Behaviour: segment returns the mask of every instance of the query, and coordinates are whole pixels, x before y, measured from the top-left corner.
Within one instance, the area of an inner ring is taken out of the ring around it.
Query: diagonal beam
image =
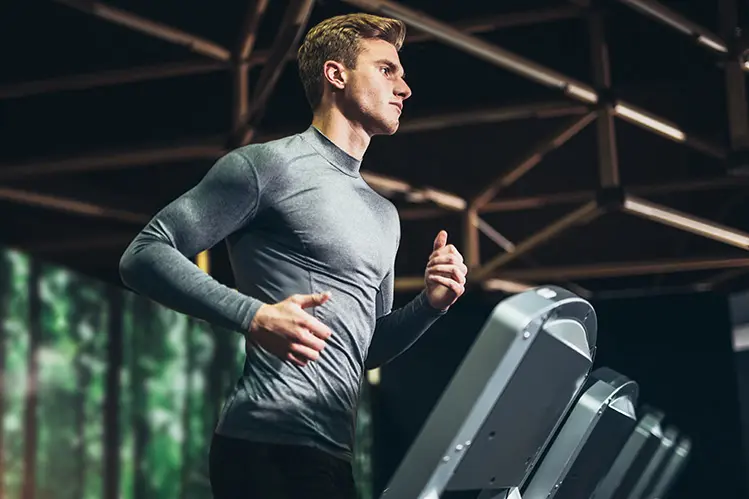
[[[240,34],[240,39],[238,47],[238,59],[241,61],[248,61],[253,51],[257,37],[257,34],[261,20],[267,10],[268,0],[252,0],[243,24]]]
[[[505,237],[487,222],[479,217],[475,217],[475,224],[477,229],[508,253],[516,252],[516,245]],[[484,280],[484,289],[491,290],[498,290],[507,291],[507,282],[501,279],[495,279]],[[572,282],[565,282],[564,285],[568,289],[582,296],[589,296],[591,292],[577,284]],[[534,267],[541,267],[541,265],[533,259],[528,256],[522,256],[521,259],[528,264]]]
[[[285,67],[286,63],[294,53],[305,29],[314,4],[314,0],[291,0],[287,8],[278,33],[273,44],[267,62],[260,75],[255,90],[252,95],[252,100],[247,122],[239,135],[241,144],[249,143],[253,139],[276,84]]]
[[[695,234],[747,250],[749,250],[749,234],[691,215],[630,195],[626,195],[622,207],[624,212]]]
[[[107,207],[95,204],[62,197],[32,192],[23,190],[0,187],[0,199],[11,202],[89,217],[99,218],[136,224],[146,224],[150,218],[146,215]]]
[[[540,142],[531,150],[529,154],[507,172],[497,178],[485,189],[471,200],[471,209],[480,210],[495,197],[499,191],[510,186],[541,162],[546,155],[560,147],[580,132],[595,119],[596,113],[587,113],[581,117],[577,117],[570,122],[563,125],[560,129],[544,140]]]
[[[191,75],[208,73],[226,69],[228,64],[220,61],[192,61],[169,63],[103,71],[10,84],[0,86],[0,100],[16,98],[63,91],[84,90],[104,86],[145,81]]]
[[[497,256],[473,272],[475,281],[482,281],[488,278],[500,267],[526,254],[541,245],[573,227],[589,223],[600,215],[603,211],[598,205],[596,201],[591,201],[547,226],[516,245],[514,252],[502,254]]]
[[[599,183],[601,188],[619,187],[620,179],[614,117],[615,117],[614,107],[607,96],[611,96],[611,76],[609,54],[606,38],[605,7],[598,5],[594,5],[588,11],[588,28],[590,41],[594,83],[598,94],[603,96],[598,102],[597,137],[599,176]]]
[[[540,102],[491,108],[485,108],[466,111],[449,112],[428,116],[414,117],[403,120],[398,130],[399,134],[405,133],[424,132],[462,126],[504,122],[508,121],[535,118],[553,118],[567,116],[578,116],[588,113],[590,109],[586,106],[561,102]]]
[[[570,97],[586,103],[593,104],[598,102],[599,96],[593,87],[479,38],[466,34],[455,28],[417,11],[388,0],[344,0],[345,2],[367,10],[399,19],[418,30],[429,33],[441,42],[545,86],[561,90]],[[726,157],[725,148],[693,137],[665,120],[655,115],[619,99],[614,105],[616,115],[652,132],[658,133],[671,140],[688,145],[702,152],[722,159]]]
[[[186,47],[199,54],[224,62],[229,61],[231,57],[230,51],[214,42],[166,25],[158,22],[153,21],[118,8],[110,6],[101,2],[89,0],[54,0],[57,2],[94,16],[171,43]]]
[[[580,17],[583,11],[579,6],[565,5],[554,7],[486,16],[456,22],[455,27],[465,33],[470,34],[480,34],[504,29],[536,24],[544,22],[551,22],[569,19],[574,19]],[[407,35],[405,43],[417,43],[435,40],[434,36],[426,32],[418,32]]]
[[[503,269],[502,274],[502,279],[541,281],[571,279],[588,279],[645,275],[725,269],[736,268],[749,268],[749,257],[739,258],[726,258],[714,257],[706,258],[659,260],[644,262],[614,262],[541,268],[535,269]]]
[[[268,5],[268,0],[252,0],[251,4],[245,17],[239,38],[238,46],[235,56],[236,61],[234,67],[234,100],[232,130],[231,137],[236,140],[248,119],[249,111],[249,74],[250,64],[249,60],[254,48],[260,23]]]
[[[725,54],[728,50],[727,44],[717,35],[705,28],[691,21],[677,12],[655,0],[618,0],[622,3],[645,15],[662,23],[680,32],[700,44],[720,54]]]

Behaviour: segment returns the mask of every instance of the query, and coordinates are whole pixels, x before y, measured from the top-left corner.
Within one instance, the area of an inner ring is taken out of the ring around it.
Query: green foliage
[[[237,336],[157,305],[123,290],[122,338],[117,338],[109,329],[109,294],[106,285],[57,267],[42,266],[38,283],[30,283],[30,261],[24,253],[0,250],[0,339],[6,345],[3,435],[4,487],[8,498],[20,497],[24,471],[25,407],[29,393],[36,393],[37,445],[35,459],[37,497],[61,499],[99,499],[104,496],[104,411],[117,411],[119,438],[119,482],[121,499],[194,499],[210,497],[207,469],[207,453],[216,416],[227,390],[241,371],[245,344]],[[371,499],[371,422],[367,391],[364,385],[357,426],[356,471],[361,499]],[[123,361],[119,369],[119,396],[114,407],[106,407],[106,375],[111,366],[108,354],[108,341],[120,341]],[[32,319],[40,321],[41,341],[34,354],[38,362],[38,385],[29,387],[29,330]],[[38,285],[41,309],[39,318],[29,317],[29,285]],[[228,362],[221,362],[221,352],[228,352]]]

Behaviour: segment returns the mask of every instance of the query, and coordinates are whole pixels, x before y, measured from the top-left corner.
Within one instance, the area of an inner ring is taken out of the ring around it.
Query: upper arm
[[[253,167],[245,156],[237,152],[233,151],[218,159],[199,183],[159,211],[138,236],[142,239],[157,239],[172,246],[184,255],[191,257],[204,250],[209,249],[235,231],[255,215],[259,200],[259,186],[258,177]]]

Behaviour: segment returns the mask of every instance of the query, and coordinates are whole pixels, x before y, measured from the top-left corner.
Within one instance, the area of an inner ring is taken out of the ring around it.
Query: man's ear
[[[323,69],[324,78],[337,89],[342,90],[345,86],[348,74],[344,65],[336,61],[329,60],[325,62]]]

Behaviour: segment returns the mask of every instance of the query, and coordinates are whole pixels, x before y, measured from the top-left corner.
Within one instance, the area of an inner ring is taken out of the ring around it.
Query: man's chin
[[[381,130],[377,135],[393,135],[398,131],[399,127],[399,121],[397,120],[392,122],[382,123],[380,127],[377,127]]]

